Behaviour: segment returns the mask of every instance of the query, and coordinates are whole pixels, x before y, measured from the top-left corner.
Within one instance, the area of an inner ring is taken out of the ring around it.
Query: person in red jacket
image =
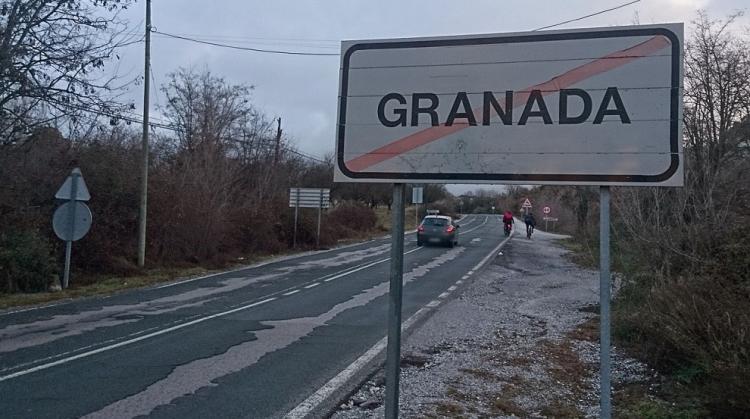
[[[508,210],[506,210],[503,216],[503,220],[505,235],[509,235],[512,228],[513,223],[514,225],[514,220],[512,212]]]

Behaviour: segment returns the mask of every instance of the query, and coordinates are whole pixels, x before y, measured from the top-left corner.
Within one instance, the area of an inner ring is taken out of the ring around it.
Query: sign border
[[[681,58],[682,46],[677,35],[666,27],[648,27],[644,28],[614,29],[554,33],[523,34],[504,36],[498,35],[469,38],[464,37],[447,39],[392,41],[353,44],[343,55],[339,103],[339,115],[337,139],[337,165],[342,174],[352,179],[373,180],[430,180],[463,181],[560,182],[611,183],[658,183],[666,181],[676,173],[680,166],[679,145],[680,94]],[[670,166],[663,173],[652,175],[556,174],[480,173],[404,173],[382,172],[353,172],[347,168],[344,158],[344,146],[349,68],[351,57],[355,52],[365,50],[477,45],[534,42],[583,39],[612,38],[650,35],[662,35],[670,41],[672,55],[670,101]]]

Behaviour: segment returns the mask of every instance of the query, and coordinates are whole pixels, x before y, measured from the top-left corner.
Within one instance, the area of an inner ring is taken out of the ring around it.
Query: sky
[[[280,0],[268,1],[246,0],[152,0],[152,23],[157,31],[245,47],[334,54],[340,53],[340,40],[436,36],[527,31],[586,15],[623,4],[629,0],[579,0],[557,1],[493,0],[460,1],[430,0],[325,0]],[[321,157],[334,151],[340,59],[336,56],[295,56],[243,51],[198,44],[154,34],[152,38],[152,115],[159,117],[158,107],[166,101],[157,88],[167,80],[167,74],[181,67],[209,70],[233,84],[242,83],[254,86],[253,104],[270,117],[281,117],[284,131],[302,153]],[[746,11],[739,24],[750,29],[747,0],[642,0],[627,7],[554,28],[560,29],[673,22],[685,22],[688,39],[698,9],[705,9],[713,17],[720,18],[737,11]],[[143,44],[135,44],[121,51],[117,67],[121,77],[136,77],[143,72]],[[121,15],[134,33],[144,31],[145,1],[139,0]],[[133,86],[124,97],[135,102],[138,113],[142,113],[142,86]],[[481,188],[476,185],[449,186],[453,193]]]

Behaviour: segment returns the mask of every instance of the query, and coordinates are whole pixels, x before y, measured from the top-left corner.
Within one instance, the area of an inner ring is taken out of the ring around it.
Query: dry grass
[[[377,218],[377,229],[386,232],[391,232],[391,227],[392,217],[391,213],[386,206],[374,208]],[[417,224],[415,218],[415,206],[407,206],[405,209],[405,217],[404,222],[406,231],[413,230],[415,229]]]
[[[598,342],[600,333],[599,328],[599,318],[600,317],[596,316],[582,323],[575,329],[567,334],[568,338],[576,340],[594,342]]]
[[[552,364],[546,369],[553,379],[558,382],[567,383],[576,399],[582,398],[586,393],[592,391],[585,381],[589,373],[587,365],[583,363],[573,349],[569,340],[564,340],[560,342],[543,341],[541,347],[544,355]],[[566,401],[557,401],[549,406],[551,408],[556,406],[561,408],[572,409],[578,409],[574,406]],[[582,416],[580,412],[575,416]]]
[[[152,271],[144,275],[125,277],[100,277],[96,279],[86,278],[87,285],[78,285],[73,282],[69,288],[58,292],[52,292],[4,294],[0,294],[0,309],[5,309],[43,304],[63,300],[85,297],[110,295],[124,290],[143,287],[179,279],[195,277],[208,274],[212,272],[203,268],[190,268],[188,269],[161,269]]]

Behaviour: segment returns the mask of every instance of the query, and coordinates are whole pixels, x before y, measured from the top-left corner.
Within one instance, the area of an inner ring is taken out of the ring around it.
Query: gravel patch
[[[446,302],[417,330],[406,338],[402,347],[400,409],[402,418],[464,417],[468,418],[491,417],[597,417],[599,393],[598,367],[599,357],[597,308],[592,306],[598,303],[598,272],[581,268],[564,258],[566,251],[554,241],[560,237],[538,231],[531,240],[515,235],[493,262],[460,289],[457,298]],[[330,416],[335,419],[351,419],[384,417],[384,377],[381,369]],[[653,383],[654,372],[613,347],[613,384]]]

